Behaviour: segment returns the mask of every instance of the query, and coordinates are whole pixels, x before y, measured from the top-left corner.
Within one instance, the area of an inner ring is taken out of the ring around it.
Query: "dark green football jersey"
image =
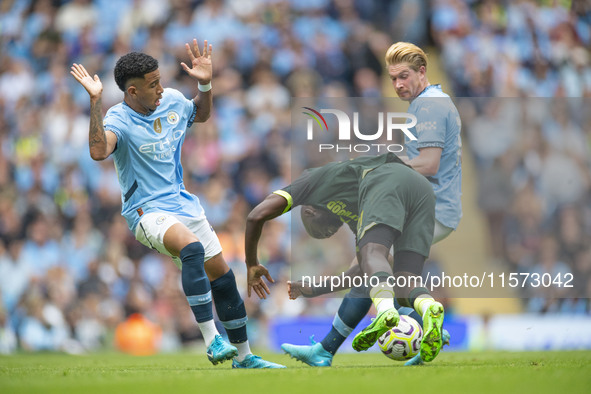
[[[347,161],[330,163],[324,166],[307,170],[289,186],[273,193],[283,196],[288,202],[285,212],[298,205],[308,205],[331,212],[350,227],[359,242],[370,229],[382,223],[402,233],[394,240],[394,250],[399,251],[412,251],[428,256],[433,236],[435,217],[435,196],[431,185],[425,177],[403,163],[396,155],[390,153],[386,155],[362,157]]]
[[[307,170],[290,185],[283,189],[275,192],[288,200],[288,210],[295,206],[302,205],[308,205],[327,210],[338,216],[343,222],[348,224],[352,231],[356,232],[359,215],[359,186],[361,181],[369,172],[386,163],[399,163],[405,166],[403,162],[393,153],[376,156],[365,156],[345,161],[329,163],[323,166]]]

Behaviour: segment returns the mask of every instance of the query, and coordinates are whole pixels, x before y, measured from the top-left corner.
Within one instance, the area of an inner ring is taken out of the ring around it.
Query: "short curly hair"
[[[129,79],[136,78],[142,78],[146,74],[155,71],[158,67],[158,61],[150,55],[138,52],[131,52],[119,58],[114,69],[114,75],[115,81],[121,91],[125,92],[126,86],[125,86]]]

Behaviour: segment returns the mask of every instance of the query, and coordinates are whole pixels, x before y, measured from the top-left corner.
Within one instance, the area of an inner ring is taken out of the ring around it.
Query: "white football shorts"
[[[165,212],[151,212],[143,215],[136,229],[135,236],[137,240],[146,246],[156,250],[161,253],[171,257],[176,265],[181,268],[182,264],[180,258],[170,254],[163,244],[163,239],[166,232],[171,226],[177,223],[182,223],[196,236],[203,245],[205,250],[205,261],[222,252],[222,248],[218,238],[213,228],[204,216],[197,218],[173,215]]]
[[[432,245],[439,242],[444,239],[448,237],[453,231],[453,229],[445,226],[442,224],[437,220],[435,220],[434,235],[432,243]]]

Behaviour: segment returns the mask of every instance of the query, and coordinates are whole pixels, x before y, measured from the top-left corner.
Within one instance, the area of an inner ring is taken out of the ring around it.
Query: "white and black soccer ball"
[[[399,361],[404,361],[410,359],[419,353],[423,332],[422,328],[415,319],[401,314],[399,324],[382,335],[377,341],[380,348],[384,355],[391,359]]]

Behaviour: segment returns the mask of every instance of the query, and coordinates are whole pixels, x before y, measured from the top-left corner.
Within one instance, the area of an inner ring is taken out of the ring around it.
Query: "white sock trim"
[[[232,345],[236,347],[238,350],[238,355],[235,359],[239,362],[242,362],[245,358],[247,356],[252,353],[250,349],[248,339],[247,341],[239,343],[232,343]]]
[[[375,307],[376,307],[378,314],[379,314],[386,310],[394,308],[394,301],[393,303],[394,292],[392,288],[388,286],[384,281],[377,286],[370,290],[370,296]]]
[[[394,309],[394,303],[392,298],[384,298],[380,299],[375,299],[374,302],[378,301],[376,307],[377,313],[379,314],[385,311],[390,309]]]
[[[198,325],[202,334],[206,347],[208,347],[213,341],[216,335],[220,334],[219,333],[215,325],[215,323],[213,319],[208,321],[202,322],[198,322]]]
[[[415,300],[415,311],[421,315],[424,318],[430,306],[435,300],[430,296],[426,296],[424,297],[420,297]]]

